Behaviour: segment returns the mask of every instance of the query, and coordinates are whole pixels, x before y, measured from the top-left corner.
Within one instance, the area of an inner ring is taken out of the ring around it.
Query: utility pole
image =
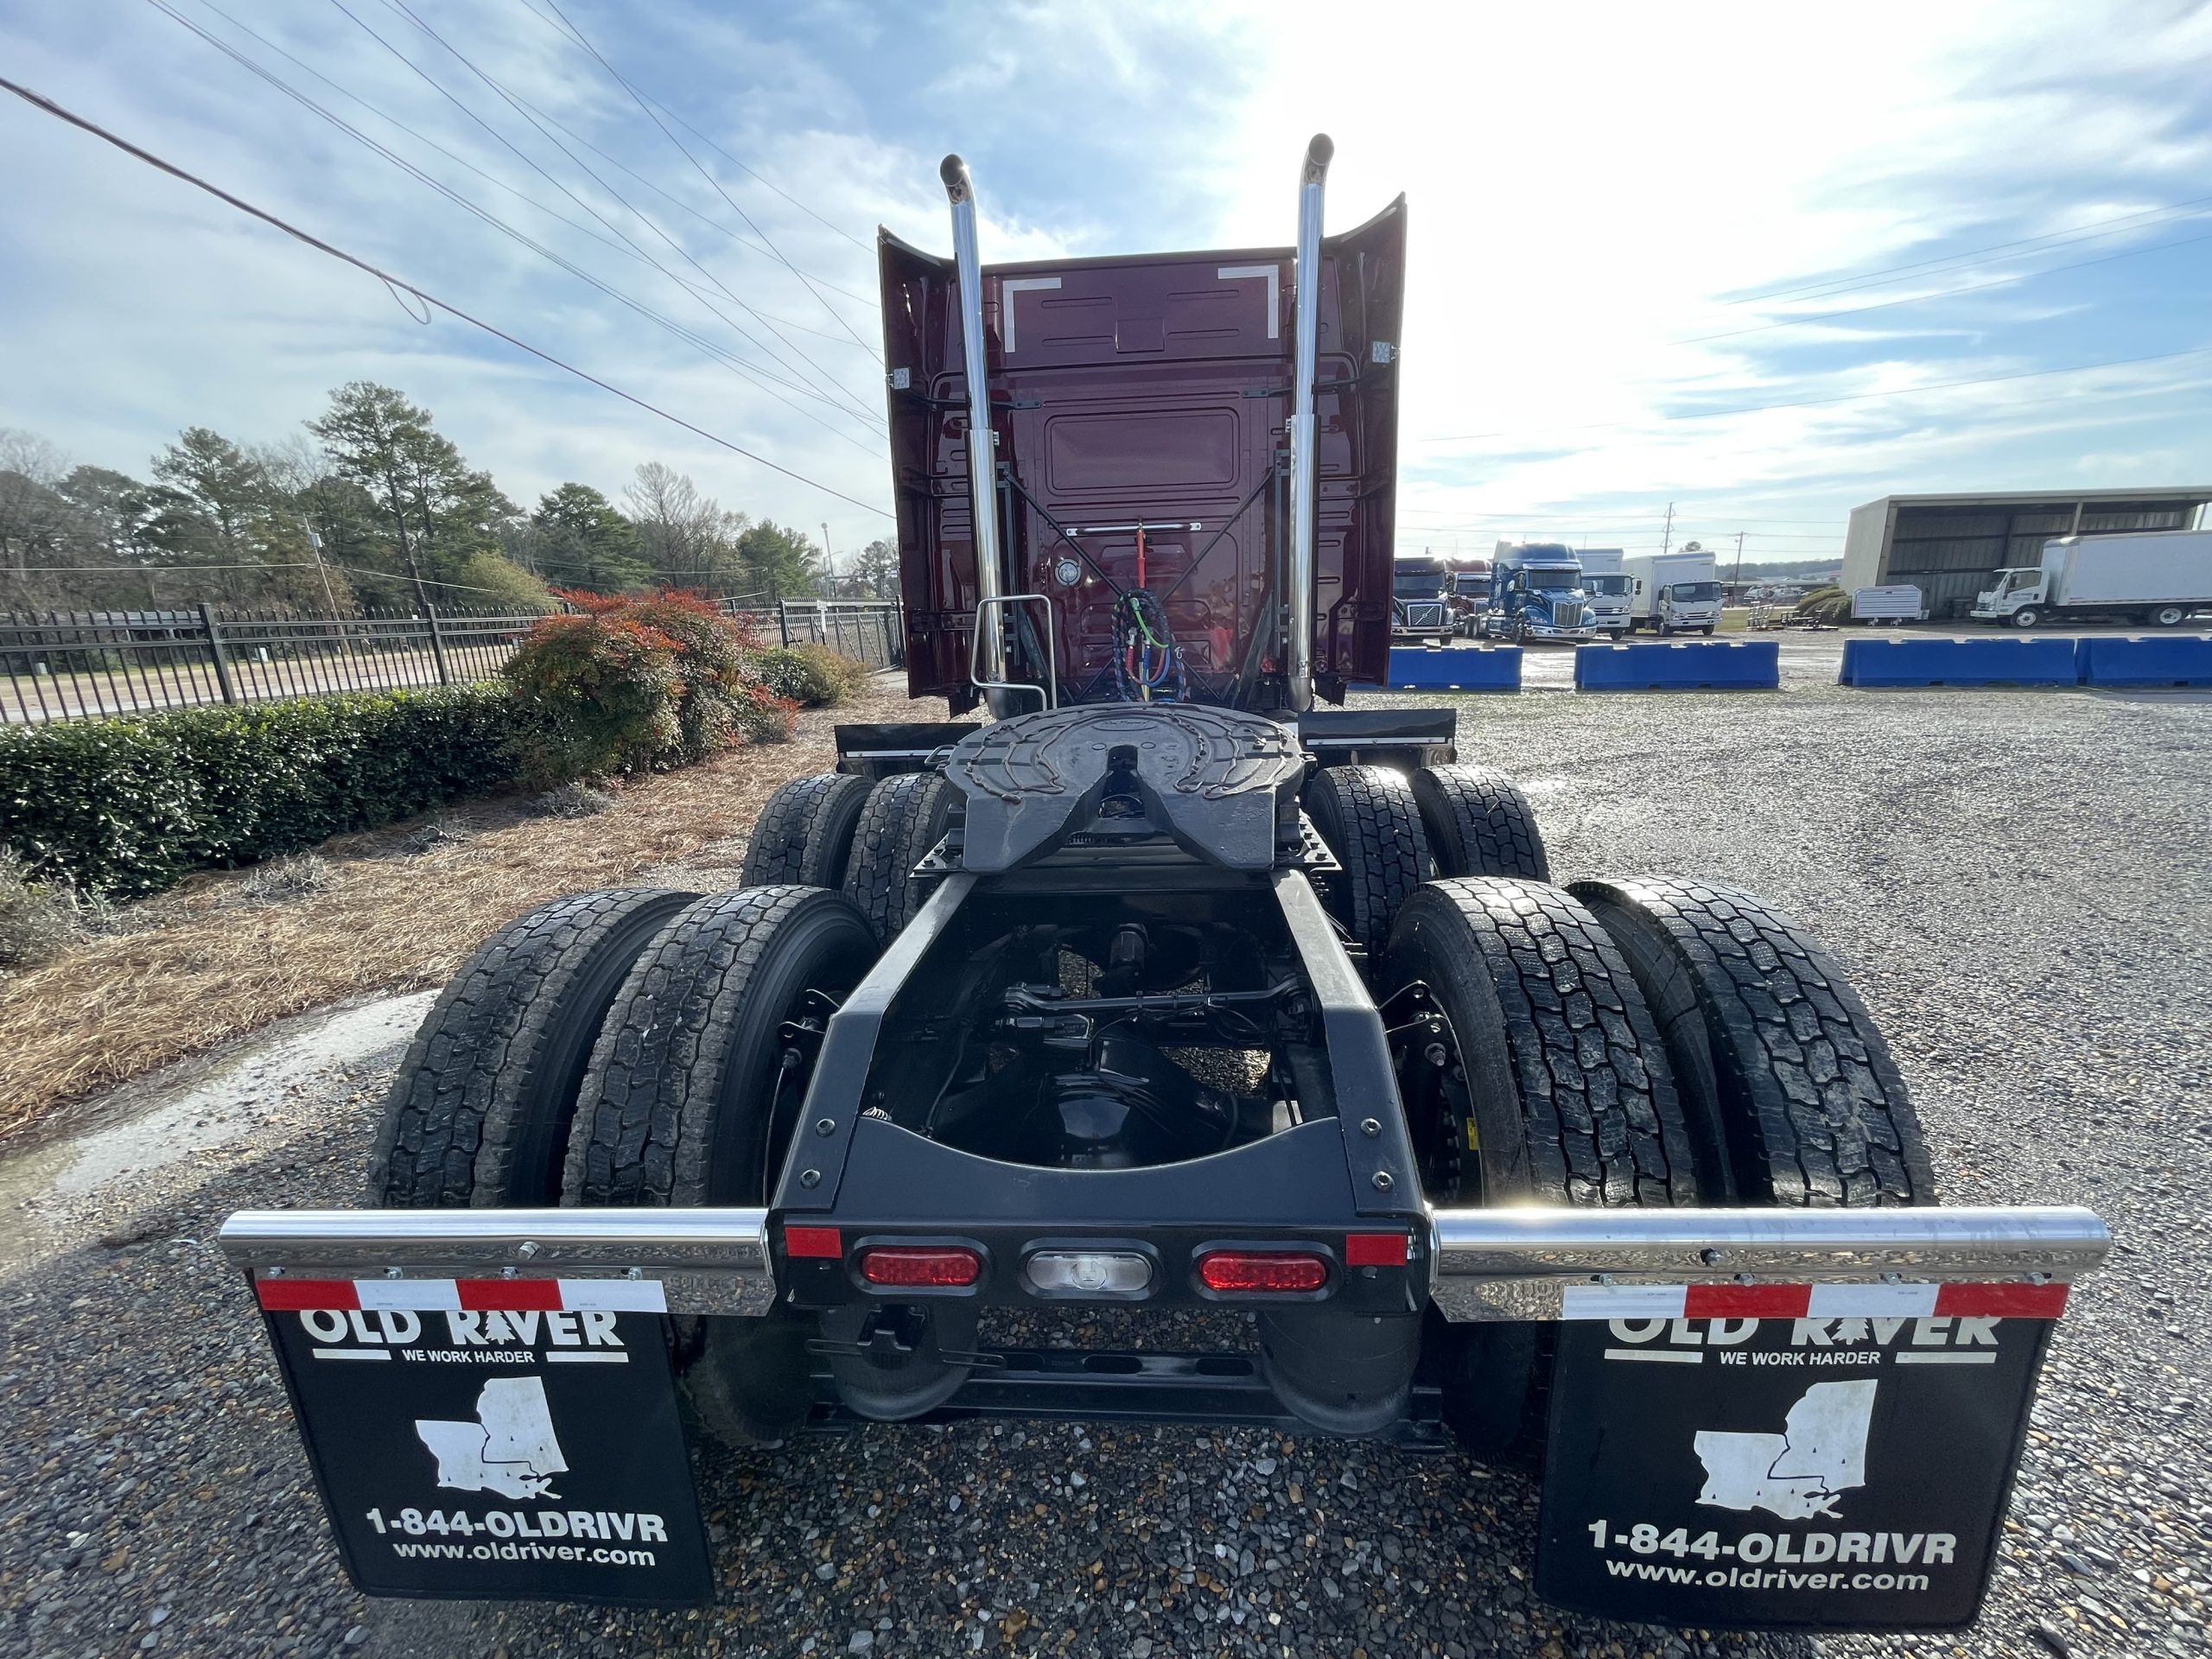
[[[1739,531],[1738,534],[1738,544],[1733,583],[1740,594],[1741,570],[1745,532]]]
[[[833,552],[830,544],[829,525],[823,521],[820,526],[823,535],[826,569],[830,595],[833,599],[836,597],[836,581]]]
[[[1674,512],[1674,504],[1670,501],[1666,511],[1666,525],[1662,539],[1662,556],[1669,550],[1671,543],[1671,523]]]
[[[303,511],[297,515],[326,589],[326,595],[331,616],[334,619],[339,615],[328,569],[322,558],[321,540]]]

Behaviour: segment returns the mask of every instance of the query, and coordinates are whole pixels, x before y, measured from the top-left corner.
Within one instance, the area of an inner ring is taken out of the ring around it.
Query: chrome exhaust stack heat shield
[[[1318,354],[1318,289],[1326,172],[1334,151],[1332,139],[1318,133],[1311,141],[1302,164],[1294,281],[1294,364],[1289,429],[1292,458],[1290,567],[1287,573],[1288,632],[1285,658],[1290,707],[1301,713],[1313,706],[1313,648],[1317,564],[1316,520],[1315,385]]]
[[[999,602],[1003,594],[996,500],[995,449],[988,381],[988,344],[985,332],[975,188],[965,162],[955,153],[945,156],[939,169],[950,206],[969,423],[967,450],[977,603],[976,613],[977,683],[987,685],[1004,682],[1006,663]]]

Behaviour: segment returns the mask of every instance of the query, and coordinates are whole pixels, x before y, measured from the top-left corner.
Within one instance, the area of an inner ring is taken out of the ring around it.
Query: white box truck
[[[1625,558],[1624,569],[1630,580],[1630,614],[1627,631],[1632,633],[1648,628],[1663,636],[1688,631],[1711,635],[1719,622],[1723,597],[1715,555],[1700,550]]]
[[[1582,549],[1579,556],[1583,572],[1583,586],[1586,597],[1585,620],[1591,627],[1617,639],[1630,630],[1630,578],[1624,568],[1624,549]]]
[[[1999,569],[1991,588],[1979,594],[1971,616],[2025,629],[2047,622],[2122,620],[2169,627],[2181,626],[2199,612],[2212,608],[2212,531],[2169,531],[2057,537],[2045,543],[2040,566]]]

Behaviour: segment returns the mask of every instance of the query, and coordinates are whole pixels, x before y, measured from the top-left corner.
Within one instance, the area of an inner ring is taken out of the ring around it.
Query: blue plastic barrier
[[[1522,679],[1522,649],[1517,646],[1471,647],[1463,646],[1430,650],[1418,647],[1392,648],[1389,655],[1389,683],[1391,690],[1448,690],[1467,691],[1519,691]]]
[[[2107,687],[2158,687],[2212,686],[2212,635],[2160,635],[2157,636],[2084,636],[2076,642],[2079,683],[2088,685]]]
[[[1778,643],[1772,640],[1748,641],[1702,640],[1695,642],[1619,645],[1587,644],[1575,648],[1574,679],[1577,690],[1774,690],[1778,688]]]
[[[1838,683],[1862,688],[1878,687],[1977,686],[1994,684],[2073,686],[2078,683],[2075,639],[1994,635],[1976,638],[1850,639],[1845,644]]]

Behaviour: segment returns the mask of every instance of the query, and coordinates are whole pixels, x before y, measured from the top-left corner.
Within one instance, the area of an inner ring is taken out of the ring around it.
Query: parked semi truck
[[[2133,621],[2164,627],[2179,626],[2212,607],[2212,530],[2139,532],[2054,538],[2044,544],[2040,566],[1999,569],[1991,588],[1979,594],[1971,616],[2026,629],[2047,623],[2100,620]]]
[[[1391,626],[1393,638],[1408,643],[1449,640],[1456,631],[1450,602],[1451,572],[1448,560],[1425,551],[1418,554],[1401,553],[1394,557],[1392,568]]]
[[[1666,1625],[1933,1630],[1971,1621],[1991,1575],[2041,1359],[2073,1280],[2102,1259],[2106,1230],[2081,1208],[1942,1208],[1901,1071],[1834,957],[1753,894],[1695,879],[1622,874],[1556,886],[1529,800],[1500,771],[1459,760],[1450,709],[1327,707],[1387,673],[1406,206],[1325,237],[1325,137],[1306,152],[1294,246],[982,266],[969,170],[947,158],[952,257],[879,238],[891,444],[912,692],[991,719],[838,727],[836,769],[783,785],[760,815],[736,892],[614,889],[558,899],[495,933],[435,1001],[397,1074],[370,1169],[378,1209],[238,1213],[219,1233],[273,1343],[346,1571],[373,1595],[696,1605],[729,1583],[747,1498],[713,1463],[728,1527],[705,1524],[689,1443],[790,1443],[811,1424],[1007,1415],[1376,1435],[1542,1463],[1534,1590],[1558,1605]],[[1507,561],[1520,603],[1579,604],[1573,556],[1520,548]],[[804,1448],[740,1466],[769,1480]]]
[[[1450,586],[1446,598],[1456,632],[1471,639],[1476,636],[1479,617],[1487,606],[1491,575],[1491,560],[1483,557],[1461,556],[1450,560]]]
[[[1720,617],[1723,598],[1716,557],[1709,552],[1694,549],[1677,552],[1627,557],[1624,565],[1630,584],[1630,632],[1649,629],[1662,636],[1682,632],[1713,633]]]
[[[1559,543],[1524,543],[1500,540],[1492,556],[1489,602],[1478,624],[1479,636],[1523,644],[1534,641],[1581,642],[1596,635],[1586,615],[1580,563],[1574,550]]]
[[[1581,549],[1578,555],[1583,575],[1586,621],[1593,630],[1616,639],[1629,631],[1631,607],[1629,575],[1626,571],[1624,549]]]

